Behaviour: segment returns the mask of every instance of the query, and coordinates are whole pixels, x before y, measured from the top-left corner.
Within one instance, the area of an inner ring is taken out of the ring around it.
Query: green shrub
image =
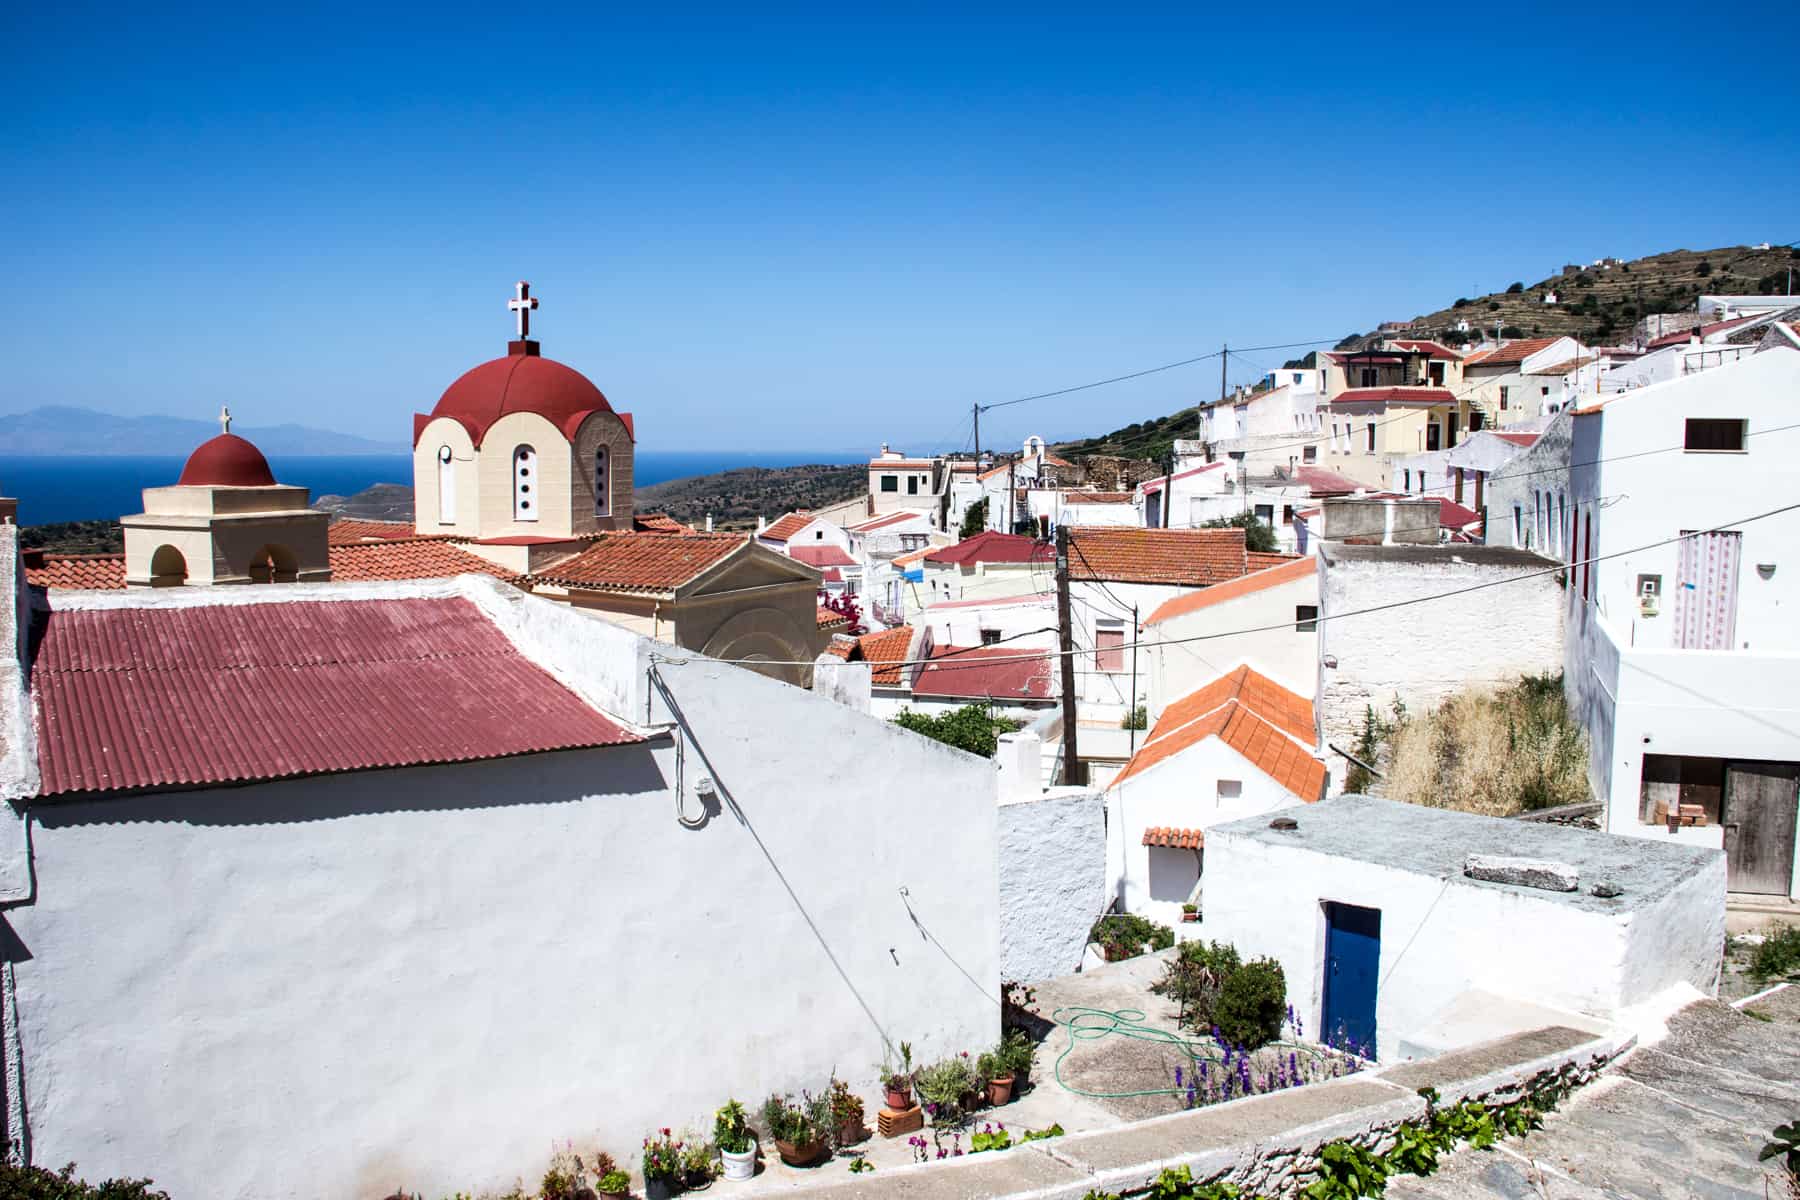
[[[964,538],[974,537],[986,529],[989,500],[985,498],[969,506],[966,510],[959,532],[959,537]]]
[[[905,709],[893,719],[895,724],[943,743],[991,759],[996,753],[998,734],[1015,731],[1022,727],[1022,722],[992,715],[985,705],[973,704],[936,716]]]
[[[1522,282],[1516,281],[1507,286],[1506,294],[1519,294],[1523,292],[1524,286]]]
[[[1227,974],[1220,987],[1214,1011],[1214,1022],[1229,1043],[1253,1050],[1273,1041],[1279,1036],[1286,1009],[1285,977],[1280,964],[1271,959],[1257,959],[1244,964],[1237,970]]]
[[[10,1200],[169,1200],[167,1193],[154,1189],[150,1180],[108,1180],[96,1186],[74,1178],[75,1164],[70,1163],[56,1173],[41,1167],[23,1165],[13,1162],[10,1157],[0,1165],[0,1196]]]
[[[1143,705],[1138,705],[1129,712],[1127,716],[1122,719],[1120,727],[1126,730],[1144,730],[1148,727],[1147,706]]]
[[[1240,970],[1241,964],[1236,949],[1229,944],[1214,942],[1209,944],[1196,940],[1183,943],[1175,958],[1166,963],[1164,978],[1152,985],[1152,991],[1170,998],[1178,1004],[1178,1020],[1198,1030],[1209,1029],[1215,1022],[1218,997],[1226,978]]]
[[[1748,972],[1758,980],[1789,977],[1800,973],[1800,926],[1784,925],[1778,930],[1770,931],[1754,950]]]
[[[1090,941],[1102,947],[1108,961],[1117,961],[1151,951],[1160,951],[1174,945],[1174,933],[1170,927],[1152,922],[1146,918],[1136,914],[1107,914],[1098,919],[1090,932]]]
[[[1245,530],[1246,550],[1257,552],[1275,552],[1278,548],[1273,530],[1257,518],[1253,512],[1245,512],[1229,517],[1221,517],[1203,522],[1200,528],[1241,528]]]

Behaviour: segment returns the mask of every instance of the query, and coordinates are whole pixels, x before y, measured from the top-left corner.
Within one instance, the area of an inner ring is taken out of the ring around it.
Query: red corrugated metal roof
[[[856,566],[858,561],[842,548],[834,543],[789,545],[787,549],[788,557],[816,568]]]
[[[1003,648],[940,646],[932,651],[932,660],[923,665],[912,684],[915,696],[938,696],[951,698],[1009,700],[1045,700],[1053,697],[1050,662],[1042,650],[1015,650]]]
[[[191,788],[304,775],[495,758],[528,753],[640,742],[640,737],[591,707],[529,660],[467,599],[416,599],[377,601],[318,601],[95,610],[51,610],[45,617],[30,680],[37,721],[42,795],[134,789]]]
[[[959,565],[978,563],[1025,563],[1037,560],[1046,561],[1054,556],[1049,546],[1030,537],[993,531],[985,531],[964,539],[956,544],[931,550],[924,556],[926,561],[938,564]]]
[[[1346,389],[1331,399],[1329,406],[1335,409],[1340,405],[1361,404],[1410,404],[1437,405],[1453,403],[1457,397],[1447,388],[1420,386],[1381,386],[1377,387]]]

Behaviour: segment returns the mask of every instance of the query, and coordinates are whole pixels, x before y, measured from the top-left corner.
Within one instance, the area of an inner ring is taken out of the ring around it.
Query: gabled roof
[[[785,542],[799,532],[814,519],[810,510],[797,510],[785,514],[756,535],[759,539],[772,541]]]
[[[1133,494],[1128,492],[1109,492],[1074,490],[1069,490],[1062,493],[1064,504],[1130,504],[1133,500]]]
[[[724,533],[683,535],[648,533],[605,535],[579,554],[543,569],[533,577],[538,582],[575,589],[671,593],[749,545],[747,535]]]
[[[1188,850],[1204,849],[1204,830],[1196,828],[1161,827],[1150,827],[1145,830],[1142,839],[1142,845],[1146,847]]]
[[[794,560],[805,563],[816,568],[856,566],[858,561],[842,548],[834,543],[822,543],[820,544],[792,545],[787,546],[787,556]]]
[[[979,563],[1023,563],[1048,560],[1054,554],[1047,545],[1027,536],[991,531],[980,532],[953,545],[932,549],[923,556],[926,561],[940,565],[965,565]]]
[[[816,606],[816,625],[821,630],[834,630],[848,625],[849,619],[845,616],[822,606]]]
[[[1529,373],[1533,376],[1562,376],[1576,371],[1597,361],[1593,355],[1575,357],[1544,367],[1537,368]]]
[[[1476,365],[1485,367],[1521,364],[1524,359],[1549,347],[1560,339],[1556,337],[1542,337],[1538,338],[1518,339],[1506,342],[1499,347],[1471,356],[1465,360],[1465,367]]]
[[[1293,468],[1289,475],[1291,482],[1307,486],[1312,496],[1325,496],[1348,495],[1362,489],[1363,485],[1357,481],[1327,468],[1303,464]]]
[[[1431,357],[1456,361],[1461,360],[1462,356],[1454,350],[1436,341],[1425,339],[1391,339],[1393,345],[1400,349],[1429,354]]]
[[[1295,558],[1279,565],[1256,571],[1233,580],[1171,598],[1158,607],[1144,622],[1145,626],[1153,625],[1231,600],[1316,576],[1317,566],[1311,558]]]
[[[1090,581],[1207,586],[1245,575],[1247,564],[1243,529],[1147,529],[1131,527],[1088,526],[1071,528],[1069,576],[1072,581]]]
[[[953,698],[1007,700],[1049,700],[1054,694],[1051,679],[1051,661],[1044,651],[1012,649],[1001,647],[966,647],[940,646],[933,649],[930,661],[921,666],[913,681],[912,689],[915,696],[936,696]]]
[[[125,588],[125,559],[123,554],[66,555],[34,554],[28,551],[24,557],[24,572],[29,586],[60,589],[91,589],[112,590]]]
[[[904,569],[929,557],[938,548],[926,546],[893,557],[890,561],[892,566]]]
[[[419,536],[412,522],[392,521],[352,518],[342,518],[333,521],[328,528],[328,540],[332,545],[353,544],[370,541],[411,539]]]
[[[1185,469],[1168,476],[1158,476],[1140,483],[1137,491],[1147,495],[1161,491],[1166,483],[1199,475],[1214,470],[1223,470],[1226,464],[1222,462],[1212,462]]]
[[[1515,445],[1526,447],[1534,445],[1541,435],[1539,433],[1499,431],[1495,430],[1484,430],[1476,432],[1490,433],[1495,437]]]
[[[1158,719],[1148,739],[1109,786],[1114,788],[1210,738],[1218,738],[1295,796],[1309,803],[1321,799],[1327,775],[1325,766],[1309,750],[1315,736],[1312,703],[1246,666],[1241,666],[1170,705]]]
[[[488,759],[529,753],[641,742],[642,738],[587,704],[529,659],[467,599],[455,597],[51,610],[42,617],[40,646],[30,670],[43,796],[136,789],[192,788],[345,771]]]
[[[1764,320],[1763,316],[1758,315],[1740,317],[1704,324],[1699,327],[1676,331],[1650,340],[1647,344],[1647,349],[1659,349],[1667,346],[1684,344],[1697,337],[1702,340],[1711,335],[1727,331],[1752,321]]]
[[[1455,403],[1456,396],[1449,389],[1438,387],[1387,386],[1346,389],[1330,399],[1329,406],[1335,410],[1339,405],[1360,404],[1411,405],[1431,406]]]
[[[697,532],[693,526],[680,522],[665,513],[641,513],[633,516],[633,530],[640,532],[661,532],[691,534]]]
[[[890,629],[862,635],[856,639],[844,656],[849,662],[866,661],[872,666],[871,681],[874,686],[899,686],[905,682],[904,669],[898,665],[906,660],[915,632],[912,626],[900,625]]]
[[[520,575],[482,557],[440,540],[415,538],[390,542],[372,542],[330,546],[328,551],[333,582],[391,581],[449,577],[461,574],[486,574],[510,582],[518,582]]]

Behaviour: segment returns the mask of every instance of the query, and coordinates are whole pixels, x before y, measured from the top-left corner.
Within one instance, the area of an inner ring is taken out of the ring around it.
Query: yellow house
[[[1384,386],[1346,389],[1325,405],[1323,456],[1319,463],[1370,487],[1392,487],[1392,457],[1452,449],[1466,432],[1481,428],[1482,414],[1450,388]]]

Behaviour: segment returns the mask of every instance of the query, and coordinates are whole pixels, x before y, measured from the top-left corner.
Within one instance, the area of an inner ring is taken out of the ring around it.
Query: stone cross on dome
[[[231,415],[227,405],[222,405],[219,417],[223,434],[230,434]]]
[[[518,338],[523,341],[529,337],[529,312],[539,307],[539,299],[530,296],[530,284],[526,281],[520,281],[515,284],[516,297],[508,301],[508,308],[516,314]]]

